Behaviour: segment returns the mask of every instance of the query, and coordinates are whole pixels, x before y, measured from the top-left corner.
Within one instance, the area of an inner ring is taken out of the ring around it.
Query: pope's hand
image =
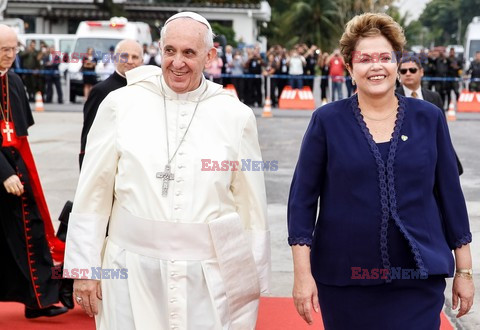
[[[74,294],[76,302],[80,305],[85,312],[91,317],[98,314],[98,300],[102,300],[102,295],[100,281],[96,280],[88,279],[79,279],[74,281]]]
[[[16,175],[12,175],[3,182],[5,188],[7,192],[17,196],[21,196],[22,195],[24,191],[24,187],[20,180],[20,178]]]

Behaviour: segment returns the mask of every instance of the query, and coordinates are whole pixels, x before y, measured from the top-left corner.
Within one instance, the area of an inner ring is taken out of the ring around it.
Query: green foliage
[[[219,5],[226,4],[258,4],[262,1],[260,0],[182,0],[154,0],[154,2],[159,3],[176,3],[180,5],[197,4],[221,4]]]
[[[480,0],[433,0],[427,4],[424,11],[419,18],[419,24],[425,26],[428,30],[425,38],[426,44],[442,45],[453,44],[457,44],[458,40],[463,43],[465,31],[467,26],[472,20],[474,16],[480,16]],[[458,35],[460,27],[460,38]]]
[[[463,43],[466,29],[468,25],[472,20],[474,16],[480,16],[480,0],[461,0],[459,6],[459,16],[461,19],[461,39]]]
[[[215,35],[219,36],[224,35],[228,44],[234,46],[232,47],[237,47],[237,42],[235,39],[235,33],[233,29],[233,28],[225,26],[214,21],[211,25],[213,31]]]
[[[419,19],[422,24],[429,29],[429,37],[438,45],[445,45],[451,43],[456,43],[456,35],[458,27],[459,9],[460,0],[432,0],[426,7]]]
[[[310,44],[315,44],[321,47],[328,48],[334,47],[338,40],[341,30],[338,23],[341,16],[339,8],[336,1],[328,0],[315,0],[285,1],[272,1],[272,22],[269,23],[267,31],[261,30],[267,35],[270,45],[279,44],[284,46],[290,48],[295,44],[300,42]]]
[[[345,24],[354,16],[361,13],[371,11],[384,11],[392,4],[393,0],[291,0],[271,0],[269,2],[272,8],[272,20],[266,29],[262,28],[260,32],[268,38],[269,45],[279,44],[289,48],[298,43],[315,44],[325,51],[330,51],[339,46],[338,42],[343,32]]]

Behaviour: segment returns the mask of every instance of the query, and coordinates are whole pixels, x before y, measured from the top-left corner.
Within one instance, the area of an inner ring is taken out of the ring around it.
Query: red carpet
[[[80,308],[76,308],[63,315],[51,318],[41,318],[30,320],[24,318],[24,308],[22,304],[14,303],[0,303],[0,330],[9,329],[22,330],[95,330],[94,319],[88,317]],[[308,329],[323,330],[321,318],[320,314],[315,314],[314,326],[310,327],[297,315],[291,298],[262,298],[259,310],[259,318],[257,324],[257,330],[299,330]],[[454,329],[443,313],[442,316],[441,330],[452,330]]]

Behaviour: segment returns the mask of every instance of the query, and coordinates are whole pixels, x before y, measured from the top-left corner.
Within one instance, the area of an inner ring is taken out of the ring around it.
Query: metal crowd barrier
[[[294,75],[276,74],[272,75],[252,74],[232,75],[234,74],[221,74],[216,76],[205,74],[206,79],[212,80],[215,78],[222,78],[261,79],[262,81],[261,87],[262,97],[262,102],[265,102],[265,95],[271,95],[270,91],[271,79],[292,79],[313,80],[313,85],[312,92],[320,88],[320,84],[321,80],[328,79],[328,91],[326,96],[330,101],[332,98],[332,78],[342,77],[344,81],[351,80],[351,76],[337,76],[315,75]],[[64,77],[60,70],[30,69],[23,69],[15,68],[14,72],[24,75],[32,74],[45,76],[48,75],[60,75],[61,80],[65,79],[64,100],[67,104],[70,100],[70,75],[67,69],[64,73]],[[424,76],[421,81],[446,82],[459,82],[459,90],[461,90],[468,87],[471,82],[480,82],[480,78],[456,77],[436,77]],[[88,75],[99,75],[99,73],[92,71],[85,71],[81,74]],[[324,98],[323,94],[321,97]]]

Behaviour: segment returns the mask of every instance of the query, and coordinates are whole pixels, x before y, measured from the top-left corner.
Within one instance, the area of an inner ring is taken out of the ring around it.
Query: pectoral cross
[[[156,175],[157,178],[163,179],[162,188],[162,196],[166,197],[168,193],[169,183],[170,180],[174,180],[174,173],[173,173],[170,171],[171,169],[169,164],[168,164],[164,166],[166,167],[165,168],[164,172],[158,172]]]
[[[7,142],[11,142],[12,140],[11,135],[14,132],[12,128],[10,128],[9,123],[7,120],[5,123],[5,127],[2,131],[7,137]]]

